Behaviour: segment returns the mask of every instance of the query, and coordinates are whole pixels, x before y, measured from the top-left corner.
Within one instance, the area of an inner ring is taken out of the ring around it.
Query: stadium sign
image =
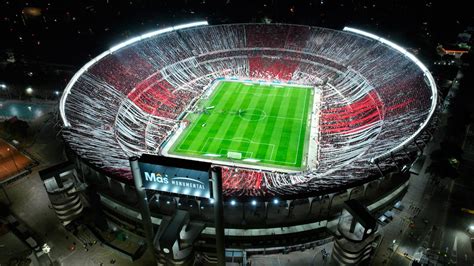
[[[142,182],[144,188],[153,190],[197,197],[210,198],[209,172],[210,164],[200,162],[156,156],[147,156],[142,156],[138,163],[140,170]]]

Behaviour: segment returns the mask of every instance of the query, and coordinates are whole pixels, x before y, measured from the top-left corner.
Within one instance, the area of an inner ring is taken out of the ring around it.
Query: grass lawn
[[[311,114],[314,90],[310,87],[293,86],[289,85],[264,84],[228,81],[219,81],[209,98],[200,100],[198,111],[190,114],[184,119],[190,122],[170,149],[171,154],[210,159],[218,161],[233,161],[241,163],[256,165],[262,165],[279,168],[299,170],[305,166],[305,155],[309,138]]]

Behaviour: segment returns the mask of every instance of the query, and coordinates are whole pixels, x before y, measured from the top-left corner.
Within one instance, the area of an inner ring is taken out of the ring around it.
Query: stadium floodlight
[[[42,250],[43,252],[47,254],[51,251],[51,247],[46,243],[44,245],[43,243]]]
[[[199,26],[208,25],[208,21],[198,21],[200,22],[195,22],[191,23],[183,24],[176,26],[158,30],[143,34],[139,36],[131,38],[112,47],[108,50],[112,53],[122,48],[139,41],[148,38],[164,33],[173,31],[174,30],[178,30],[186,28]]]
[[[176,30],[193,27],[199,26],[208,25],[208,21],[199,21],[196,22],[178,25],[173,27],[169,27],[155,31],[147,33],[137,37],[128,40],[118,44],[112,47],[108,50],[102,53],[88,62],[81,68],[76,72],[67,85],[60,100],[59,109],[61,118],[63,122],[64,127],[70,127],[70,124],[66,116],[65,111],[65,107],[67,98],[73,86],[82,74],[86,72],[92,65],[99,61],[106,56],[126,46],[138,41],[171,31]]]
[[[235,206],[236,205],[236,201],[235,200],[231,200],[230,202],[231,206]]]
[[[255,199],[251,201],[252,206],[256,206],[257,205],[257,201]]]
[[[173,31],[173,28],[172,27],[168,27],[168,28],[161,29],[156,31],[154,31],[141,35],[142,39],[150,38],[151,37],[168,32]]]
[[[378,41],[400,52],[416,64],[422,71],[427,79],[428,79],[432,94],[431,101],[431,105],[429,113],[425,120],[421,124],[417,131],[410,136],[404,141],[395,147],[380,155],[375,158],[370,159],[371,162],[378,158],[385,158],[389,156],[394,152],[398,151],[409,143],[423,131],[430,121],[436,109],[437,101],[437,87],[434,79],[427,67],[418,59],[412,54],[402,47],[395,43],[390,41],[371,33],[361,30],[349,27],[344,27],[344,31],[350,32],[364,36]]]
[[[120,44],[114,46],[109,49],[110,52],[112,53],[122,48],[138,41],[142,39],[141,36],[137,36],[120,43]]]
[[[173,27],[173,30],[178,30],[186,28],[201,26],[208,25],[208,22],[206,21],[200,21],[196,22],[189,23],[178,25]]]

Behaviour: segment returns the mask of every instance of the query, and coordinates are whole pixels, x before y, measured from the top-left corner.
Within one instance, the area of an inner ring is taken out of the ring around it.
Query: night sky
[[[116,0],[52,1],[1,1],[0,6],[0,30],[3,37],[0,43],[0,60],[6,60],[5,51],[13,52],[16,58],[31,59],[63,64],[79,65],[116,43],[129,37],[151,30],[188,21],[205,19],[214,24],[241,22],[261,22],[265,20],[273,22],[304,24],[340,29],[346,25],[362,28],[390,38],[407,46],[422,47],[429,47],[437,43],[453,41],[458,33],[473,23],[473,16],[469,8],[462,8],[462,1],[457,0],[446,2],[399,0],[378,1],[370,0],[360,1],[334,0],[304,1],[220,0],[202,0],[198,1],[184,0],[147,1],[143,0],[121,1]]]

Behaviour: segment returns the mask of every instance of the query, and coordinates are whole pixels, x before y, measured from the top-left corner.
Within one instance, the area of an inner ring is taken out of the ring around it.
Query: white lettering
[[[145,180],[151,182],[155,182],[167,184],[169,183],[168,178],[164,177],[166,178],[163,177],[159,174],[145,172]]]
[[[145,180],[147,181],[151,181],[156,182],[156,177],[155,173],[151,173],[145,172]]]

